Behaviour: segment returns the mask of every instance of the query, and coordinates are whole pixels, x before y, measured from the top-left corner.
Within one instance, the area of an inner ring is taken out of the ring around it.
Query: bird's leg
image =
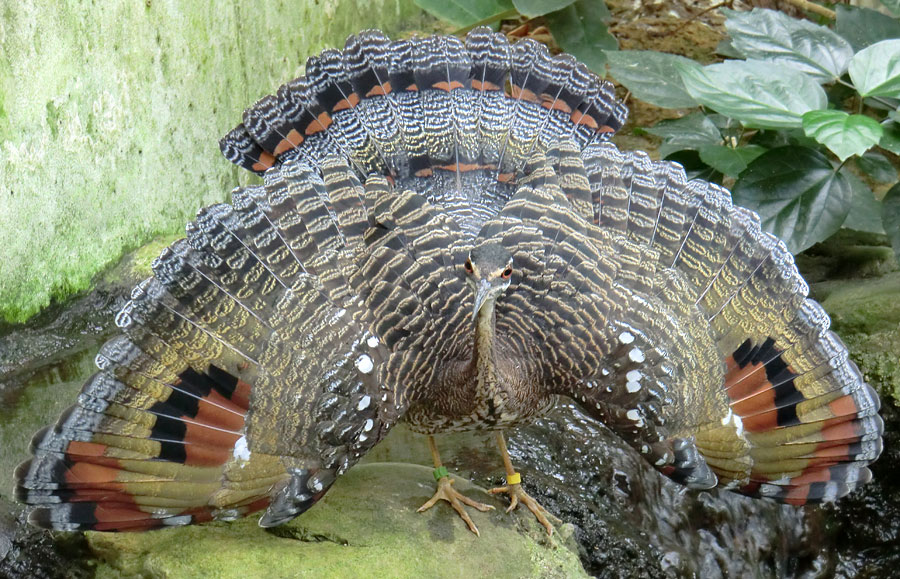
[[[495,435],[505,467],[507,484],[506,486],[489,489],[490,494],[505,493],[509,495],[511,502],[506,512],[510,512],[517,507],[519,503],[524,504],[535,516],[547,531],[549,535],[553,534],[554,528],[550,521],[551,519],[555,525],[563,522],[549,512],[534,499],[527,494],[521,486],[521,476],[513,468],[502,431],[497,430]]]
[[[480,536],[478,529],[466,511],[463,505],[471,506],[482,512],[493,510],[493,506],[481,503],[473,500],[458,492],[451,486],[454,481],[450,477],[447,469],[443,465],[433,436],[428,434],[427,438],[434,464],[434,476],[437,482],[437,489],[433,497],[420,507],[417,512],[424,512],[436,504],[438,500],[446,500],[457,512],[467,525],[470,531]]]

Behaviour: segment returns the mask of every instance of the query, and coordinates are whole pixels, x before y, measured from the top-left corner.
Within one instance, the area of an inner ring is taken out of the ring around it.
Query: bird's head
[[[509,287],[513,271],[512,264],[512,256],[506,248],[496,241],[489,241],[475,246],[470,252],[463,266],[465,271],[467,281],[475,293],[475,302],[473,316],[476,316],[485,303],[496,299]]]

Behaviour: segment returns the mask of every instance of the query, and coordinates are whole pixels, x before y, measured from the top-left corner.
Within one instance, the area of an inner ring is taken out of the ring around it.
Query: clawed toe
[[[479,531],[467,512],[463,504],[472,507],[482,512],[493,510],[493,506],[478,502],[458,492],[452,485],[454,481],[448,476],[444,476],[437,480],[437,489],[433,497],[420,507],[416,512],[423,512],[429,509],[433,506],[440,500],[446,500],[459,515],[474,534],[480,536]]]
[[[504,493],[510,495],[510,505],[506,511],[508,513],[512,511],[521,503],[532,512],[539,522],[546,530],[548,534],[552,536],[554,529],[554,524],[559,525],[563,521],[548,511],[534,499],[527,494],[520,484],[512,484],[491,489],[488,492],[492,494]]]

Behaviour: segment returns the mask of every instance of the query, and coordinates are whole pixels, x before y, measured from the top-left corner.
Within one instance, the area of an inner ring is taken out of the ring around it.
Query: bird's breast
[[[414,431],[430,434],[476,430],[498,430],[526,424],[545,414],[555,406],[558,397],[541,395],[515,383],[505,383],[500,376],[492,379],[473,377],[465,384],[457,384],[443,396],[437,396],[432,400],[412,406],[405,418]]]

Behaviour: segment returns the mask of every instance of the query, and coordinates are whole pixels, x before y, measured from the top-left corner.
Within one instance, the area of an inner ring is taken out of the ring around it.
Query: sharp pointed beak
[[[479,281],[476,289],[475,300],[473,315],[473,319],[476,318],[480,310],[486,301],[490,297],[491,289],[491,285],[489,281],[483,279]]]

